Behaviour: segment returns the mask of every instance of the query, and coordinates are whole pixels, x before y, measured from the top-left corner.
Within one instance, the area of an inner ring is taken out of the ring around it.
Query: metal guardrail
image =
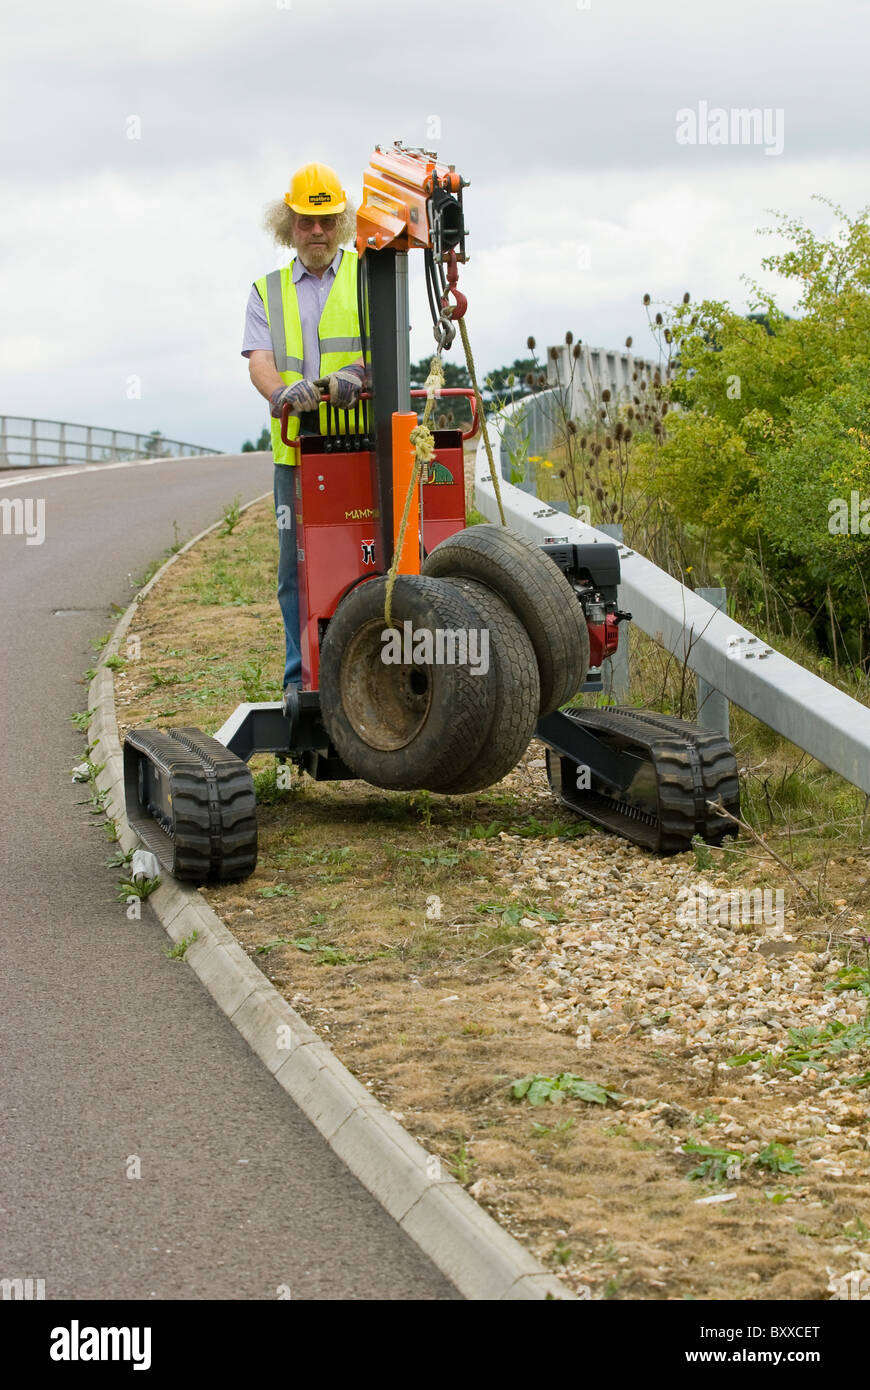
[[[158,433],[143,434],[64,422],[0,415],[0,469],[22,467],[26,468],[100,462],[141,458],[200,456],[219,453],[224,451],[166,439]]]
[[[621,545],[620,607],[630,610],[638,627],[732,701],[870,796],[870,709],[783,655],[641,555]],[[501,469],[501,489],[506,519],[512,528],[538,542],[554,534],[580,543],[612,542],[603,532],[585,525],[507,481],[510,466],[509,449],[503,448],[497,425],[491,421],[486,424],[494,456]],[[475,456],[475,507],[491,521],[499,520],[483,436]],[[544,392],[505,408],[509,415],[517,406],[551,420],[553,403],[540,400],[553,392]]]
[[[657,364],[649,359],[634,356],[630,351],[612,350],[601,347],[595,348],[583,343],[547,348],[547,381],[550,386],[561,388],[566,395],[571,417],[577,418],[588,408],[597,393],[606,388],[610,390],[612,399],[629,401],[636,392],[635,373],[651,376]]]

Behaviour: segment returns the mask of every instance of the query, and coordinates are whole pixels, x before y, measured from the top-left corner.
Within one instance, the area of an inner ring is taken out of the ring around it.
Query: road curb
[[[183,956],[220,1007],[295,1104],[305,1113],[340,1159],[465,1298],[475,1300],[575,1299],[575,1295],[488,1215],[450,1174],[442,1174],[439,1156],[429,1154],[359,1082],[259,970],[199,892],[166,877],[148,899],[173,943],[190,942]],[[113,673],[105,661],[119,652],[141,602],[174,562],[220,525],[220,521],[196,535],[157,571],[123,614],[103,651],[88,693],[90,757],[103,766],[95,781],[106,797],[106,814],[116,822],[120,844],[126,852],[140,843],[125,818],[123,764],[115,710]],[[266,492],[241,510],[270,495]]]

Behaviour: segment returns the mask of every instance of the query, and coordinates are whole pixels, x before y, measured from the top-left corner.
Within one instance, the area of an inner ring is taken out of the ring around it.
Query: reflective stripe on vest
[[[345,249],[322,312],[318,328],[320,355],[318,377],[327,376],[358,359],[361,352],[357,303],[357,253]],[[288,266],[274,271],[254,282],[264,303],[272,341],[276,367],[284,382],[289,385],[303,378],[304,348],[296,288],[292,279],[295,260]],[[298,452],[282,442],[280,420],[271,420],[272,452],[276,463],[292,465],[298,463]],[[295,439],[299,432],[299,416],[291,415],[288,421],[288,434]],[[320,431],[326,433],[326,406],[320,406]]]

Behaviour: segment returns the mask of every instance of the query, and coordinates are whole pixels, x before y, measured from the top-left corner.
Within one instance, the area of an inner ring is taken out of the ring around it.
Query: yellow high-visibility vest
[[[320,348],[319,377],[327,376],[357,360],[362,355],[357,302],[357,253],[345,249],[323,309],[318,328]],[[254,282],[263,300],[271,334],[276,367],[286,385],[290,385],[303,378],[303,341],[296,289],[292,279],[295,259],[289,266],[273,271]],[[295,465],[299,460],[298,451],[283,444],[280,419],[271,419],[271,438],[273,457],[276,464]],[[290,414],[288,421],[288,436],[296,438],[299,432],[299,416]],[[320,433],[326,433],[326,405],[320,405]],[[351,411],[348,416],[349,428],[353,430],[354,417]]]

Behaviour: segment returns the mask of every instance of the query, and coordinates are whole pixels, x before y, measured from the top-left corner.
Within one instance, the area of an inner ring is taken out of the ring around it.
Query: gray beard
[[[300,253],[300,257],[306,269],[313,270],[324,269],[330,264],[336,253],[327,247],[315,247],[306,249],[304,256]]]

